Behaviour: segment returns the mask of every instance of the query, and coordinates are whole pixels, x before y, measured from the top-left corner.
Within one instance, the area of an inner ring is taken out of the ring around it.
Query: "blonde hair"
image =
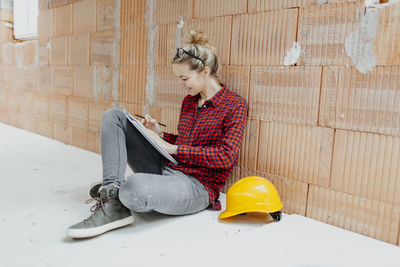
[[[191,70],[195,70],[200,72],[207,65],[210,69],[210,75],[218,78],[217,72],[219,67],[216,49],[209,44],[209,39],[202,32],[191,30],[189,33],[189,41],[182,48],[178,48],[174,54],[172,58],[172,64],[176,64],[185,63],[189,65]],[[187,53],[180,53],[178,49],[182,49]]]

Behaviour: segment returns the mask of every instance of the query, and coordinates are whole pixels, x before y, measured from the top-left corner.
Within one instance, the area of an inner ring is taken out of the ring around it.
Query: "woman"
[[[219,191],[224,185],[233,168],[238,156],[244,133],[247,114],[247,105],[244,99],[235,93],[228,90],[224,84],[219,83],[217,75],[218,67],[217,55],[201,32],[190,31],[190,41],[182,48],[178,48],[172,59],[172,67],[175,75],[183,81],[188,92],[182,103],[177,135],[162,132],[157,122],[147,114],[142,123],[162,147],[178,161],[179,165],[174,165],[162,157],[142,136],[119,109],[110,109],[103,114],[101,134],[101,145],[103,169],[103,183],[98,191],[97,204],[90,210],[94,213],[87,219],[68,228],[67,236],[75,238],[92,237],[113,229],[125,226],[133,222],[131,211],[140,212],[156,211],[163,214],[174,215],[192,214],[205,209],[210,205],[216,210],[220,210]],[[125,181],[124,176],[127,162],[134,172]]]

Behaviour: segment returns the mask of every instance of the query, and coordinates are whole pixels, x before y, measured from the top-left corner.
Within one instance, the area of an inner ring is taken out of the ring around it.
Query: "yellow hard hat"
[[[283,205],[280,199],[277,191],[273,184],[264,178],[256,176],[249,176],[241,179],[232,185],[227,192],[226,206],[227,205],[226,210],[219,215],[221,219],[249,212],[259,212],[268,213],[276,215]],[[274,221],[280,221],[280,211],[278,220],[273,215]]]

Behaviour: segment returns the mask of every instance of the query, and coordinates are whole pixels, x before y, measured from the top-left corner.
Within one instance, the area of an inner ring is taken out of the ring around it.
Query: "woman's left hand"
[[[160,146],[164,148],[169,154],[176,154],[177,152],[177,146],[169,143],[164,140],[155,132],[151,130],[146,128],[146,129],[151,136],[158,142]]]

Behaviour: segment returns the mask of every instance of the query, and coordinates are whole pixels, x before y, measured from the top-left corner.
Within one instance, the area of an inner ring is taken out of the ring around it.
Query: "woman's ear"
[[[209,77],[210,73],[210,68],[207,66],[205,66],[201,72],[201,73],[204,78]]]

